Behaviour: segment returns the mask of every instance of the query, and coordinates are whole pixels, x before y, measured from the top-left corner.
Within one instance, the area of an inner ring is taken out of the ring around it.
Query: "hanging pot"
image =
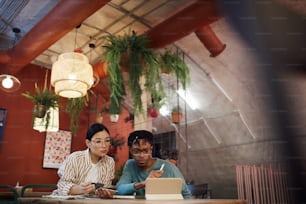
[[[48,109],[45,105],[40,104],[36,104],[34,107],[33,112],[34,117],[41,118],[43,118],[45,116],[46,112]]]
[[[172,112],[171,114],[172,118],[172,122],[177,124],[178,123],[182,120],[183,116],[182,112]]]
[[[151,108],[149,112],[150,116],[153,118],[157,118],[158,116],[158,110],[154,108]]]
[[[109,148],[109,154],[114,155],[117,153],[117,147],[113,145],[112,144]]]
[[[96,123],[103,123],[103,117],[101,113],[97,113],[96,118]]]
[[[110,121],[113,122],[117,122],[119,118],[119,114],[110,114]]]

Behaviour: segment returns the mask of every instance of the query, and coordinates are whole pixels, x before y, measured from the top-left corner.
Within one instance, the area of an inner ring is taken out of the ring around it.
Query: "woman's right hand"
[[[163,175],[164,171],[162,170],[152,170],[148,177],[146,178],[159,178]]]

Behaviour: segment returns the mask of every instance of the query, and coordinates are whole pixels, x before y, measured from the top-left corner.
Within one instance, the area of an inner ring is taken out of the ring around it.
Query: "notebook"
[[[145,196],[146,200],[181,200],[183,199],[182,192],[182,182],[181,178],[147,178],[146,183],[145,192]]]
[[[116,194],[112,196],[114,197],[112,198],[117,199],[135,199],[135,195],[118,195]]]

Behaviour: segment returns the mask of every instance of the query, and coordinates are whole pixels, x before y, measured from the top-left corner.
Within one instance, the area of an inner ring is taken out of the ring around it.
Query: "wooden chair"
[[[23,186],[20,192],[20,197],[41,197],[42,195],[46,195],[51,194],[52,191],[57,188],[57,185],[55,184],[28,184]],[[28,193],[27,190],[30,190]]]
[[[206,183],[202,184],[193,185],[190,189],[191,193],[194,198],[199,198],[204,199],[202,198],[207,198],[208,190],[208,184]]]
[[[7,185],[0,185],[0,203],[3,204],[18,204],[18,196],[19,196],[16,190],[13,186]]]

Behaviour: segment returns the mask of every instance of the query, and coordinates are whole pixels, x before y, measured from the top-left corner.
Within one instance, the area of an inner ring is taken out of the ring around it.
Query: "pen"
[[[160,170],[163,170],[164,166],[164,163],[163,163],[160,168]]]

